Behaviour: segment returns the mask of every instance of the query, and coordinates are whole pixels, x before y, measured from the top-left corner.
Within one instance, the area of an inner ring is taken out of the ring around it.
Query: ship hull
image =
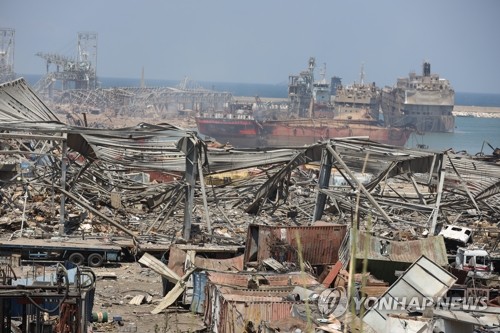
[[[326,140],[335,138],[358,137],[365,137],[369,139],[380,143],[398,146],[404,146],[406,143],[411,132],[403,128],[391,128],[359,123],[355,123],[342,121],[328,120],[319,121],[311,119],[296,121],[277,121],[263,124],[264,130],[264,136],[267,146],[301,146],[315,143]]]
[[[199,133],[213,138],[223,144],[228,143],[236,147],[258,147],[263,145],[259,140],[261,136],[260,132],[261,130],[256,121],[252,119],[211,118],[210,117],[197,117],[196,119],[197,129]]]
[[[409,115],[405,115],[404,113],[395,117],[389,117],[389,119],[386,123],[389,125],[399,126],[397,125],[406,126],[410,126],[415,128],[417,132],[438,132],[449,133],[454,132],[455,124],[455,120],[454,116],[442,116],[438,115],[434,116],[428,115],[415,115],[413,116]]]
[[[411,126],[420,132],[453,132],[455,125],[455,118],[452,113],[453,109],[453,97],[434,94],[428,96],[424,99],[421,92],[411,94],[407,91],[394,91],[392,92],[384,92],[382,96],[382,106],[384,121],[387,126]]]
[[[272,121],[258,122],[254,120],[247,120],[244,126],[233,120],[197,117],[196,120],[199,133],[212,137],[222,143],[229,143],[237,148],[280,147],[297,147],[307,145],[334,138],[357,137],[364,137],[377,142],[397,146],[405,146],[411,131],[404,128],[392,128],[360,123],[352,123],[345,121],[308,119],[281,121]]]
[[[455,118],[452,114],[453,106],[418,105],[404,105],[400,108],[391,105],[390,103],[386,102],[385,106],[383,106],[383,111],[384,121],[387,126],[410,126],[421,132],[453,132],[455,127]]]
[[[409,77],[398,79],[396,87],[383,89],[382,93],[381,106],[384,118],[384,121],[387,126],[411,126],[420,132],[453,132],[455,127],[455,118],[452,113],[454,105],[454,98],[455,94],[448,81],[448,80],[440,78],[437,74],[430,74],[430,63],[424,63],[423,75],[419,76],[414,73],[410,73]]]

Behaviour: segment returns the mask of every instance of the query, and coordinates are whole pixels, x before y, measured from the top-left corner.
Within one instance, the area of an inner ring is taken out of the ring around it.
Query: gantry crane
[[[73,57],[66,56],[53,53],[47,53],[39,52],[35,54],[45,60],[46,64],[46,75],[38,82],[34,86],[35,91],[41,93],[45,93],[49,92],[50,97],[52,94],[52,90],[56,81],[61,81],[62,85],[62,90],[73,89],[91,90],[97,88],[97,77],[96,73],[97,57],[97,33],[81,32],[78,35],[78,40],[77,55]],[[55,71],[51,71],[52,64],[56,67]]]

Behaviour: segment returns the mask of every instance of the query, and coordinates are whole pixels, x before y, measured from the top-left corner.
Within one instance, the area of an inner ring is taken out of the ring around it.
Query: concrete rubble
[[[472,156],[462,153],[395,148],[359,138],[335,139],[296,149],[241,150],[200,139],[196,132],[165,123],[139,125],[115,129],[65,125],[21,79],[0,86],[0,217],[2,266],[4,295],[15,292],[12,257],[28,263],[28,259],[7,250],[9,242],[99,242],[123,249],[122,263],[137,261],[161,282],[162,293],[130,293],[125,302],[137,308],[148,306],[149,322],[177,305],[196,314],[205,327],[196,330],[203,332],[500,332],[500,280],[499,223],[500,213],[500,155],[495,148],[491,155]],[[70,324],[82,330],[100,329],[92,315],[93,299],[87,299],[85,287],[74,291],[68,281],[65,294],[57,284],[46,287],[54,292],[53,299],[74,295],[80,316]],[[33,310],[17,325],[18,312],[7,309],[12,302],[2,297],[1,321],[15,332],[28,332],[29,321],[48,325],[53,332],[67,332],[67,328],[43,317],[43,311]],[[82,257],[80,264],[92,265],[91,259]],[[116,280],[112,273],[100,277]],[[12,297],[24,298],[24,292]]]

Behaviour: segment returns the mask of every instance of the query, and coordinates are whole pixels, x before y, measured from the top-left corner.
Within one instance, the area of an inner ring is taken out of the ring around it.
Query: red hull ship
[[[211,137],[221,143],[228,143],[235,147],[242,148],[287,147],[299,147],[312,144],[332,138],[357,137],[365,137],[370,140],[385,144],[404,147],[412,131],[406,128],[386,127],[378,124],[377,115],[371,114],[369,109],[362,107],[352,108],[347,112],[336,112],[334,105],[330,101],[331,94],[329,85],[325,79],[315,82],[313,74],[315,61],[312,57],[309,62],[309,70],[289,77],[288,94],[288,106],[286,111],[278,111],[274,108],[263,110],[259,98],[256,104],[244,108],[232,109],[226,112],[206,113],[196,117],[197,128],[200,133]]]
[[[239,148],[276,147],[297,147],[312,144],[332,138],[353,137],[364,137],[377,142],[397,146],[404,146],[412,132],[404,128],[392,128],[348,121],[328,119],[273,120],[260,122],[253,119],[243,119],[208,117],[196,117],[198,132],[213,138],[221,143],[227,143]]]

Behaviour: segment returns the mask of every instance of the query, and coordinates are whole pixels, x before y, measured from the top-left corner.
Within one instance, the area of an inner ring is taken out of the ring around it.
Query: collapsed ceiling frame
[[[143,124],[121,129],[104,129],[70,126],[60,122],[51,110],[34,94],[22,79],[0,86],[0,157],[4,166],[9,159],[15,167],[10,170],[20,172],[20,162],[34,157],[32,184],[51,187],[90,208],[93,202],[109,205],[111,193],[119,193],[123,202],[144,204],[154,215],[153,221],[145,229],[147,234],[167,230],[162,226],[182,207],[188,186],[191,194],[200,190],[183,210],[188,213],[195,210],[198,198],[202,198],[209,229],[208,202],[214,203],[228,224],[232,224],[218,204],[217,194],[228,189],[211,187],[211,191],[204,191],[203,176],[220,172],[267,166],[259,181],[250,181],[248,195],[232,194],[238,199],[236,205],[247,205],[245,212],[256,214],[263,211],[274,212],[278,205],[286,203],[292,178],[303,164],[322,161],[315,204],[296,206],[299,210],[314,220],[320,219],[326,210],[332,210],[344,216],[357,209],[363,215],[381,219],[393,226],[399,224],[418,226],[423,224],[409,217],[411,212],[416,212],[427,221],[425,225],[431,228],[438,222],[438,212],[456,209],[457,204],[464,208],[476,208],[481,211],[494,209],[499,190],[498,165],[447,153],[395,148],[356,138],[338,139],[299,149],[245,150],[206,148],[195,131],[187,130],[168,124]],[[172,175],[179,179],[166,183],[150,183],[131,181],[127,174],[134,173],[159,172]],[[358,206],[355,201],[360,185],[349,171],[372,173],[371,182],[363,184],[364,190]],[[406,182],[417,192],[418,198],[408,197],[389,182],[390,178]],[[330,187],[331,168],[337,169],[351,189]],[[197,157],[188,159],[181,146],[186,137],[196,143]],[[283,195],[280,202],[267,200],[278,188]],[[418,185],[424,185],[430,189],[428,194],[419,193]],[[190,182],[186,183],[185,172],[189,166],[188,162],[192,163],[189,174]],[[15,172],[8,181],[2,181],[4,186],[17,180]],[[444,195],[443,200],[439,200],[439,194]],[[315,179],[308,184],[315,186]],[[237,186],[232,190],[241,191]],[[325,168],[326,160],[330,166]]]
[[[332,204],[338,212],[347,211],[355,212],[365,219],[370,217],[376,220],[381,219],[391,228],[398,228],[402,225],[428,228],[433,235],[439,228],[438,224],[447,223],[447,212],[456,212],[458,208],[463,211],[476,208],[480,218],[482,211],[498,212],[496,203],[500,200],[499,192],[500,166],[492,162],[477,160],[448,152],[436,152],[369,145],[357,145],[339,140],[332,141],[324,147],[315,211],[313,220],[319,220],[325,210],[326,198],[330,199]],[[388,184],[387,180],[394,177],[407,184],[416,193],[417,197],[409,196],[405,193],[399,194],[398,190]],[[333,167],[337,169],[348,185],[350,189],[331,187],[329,178]],[[370,182],[362,184],[354,173],[369,173],[373,175]],[[379,188],[383,182],[397,196],[391,199]],[[415,212],[424,217],[427,223],[417,222],[412,215]],[[430,189],[425,197],[419,190],[419,185]],[[360,196],[360,203],[355,199]],[[438,221],[440,214],[443,218]]]
[[[23,79],[0,86],[0,139],[17,141],[16,147],[24,145],[23,141],[30,140],[38,142],[42,141],[57,158],[49,167],[53,174],[52,178],[43,177],[42,181],[35,184],[48,185],[62,193],[60,214],[61,224],[65,224],[64,196],[68,196],[89,210],[89,200],[93,195],[103,200],[102,195],[109,196],[114,191],[129,191],[123,196],[129,200],[146,202],[160,198],[151,208],[167,204],[165,194],[174,189],[187,188],[186,177],[190,178],[191,190],[185,195],[192,198],[197,170],[190,169],[181,181],[168,184],[144,184],[130,181],[125,177],[127,173],[157,171],[164,173],[172,173],[180,178],[190,166],[190,160],[181,147],[186,138],[199,142],[196,132],[165,124],[152,125],[143,123],[133,127],[111,130],[71,126],[61,123],[54,114],[33,92]],[[205,150],[199,154],[200,165],[208,166],[207,159],[211,160],[210,166],[199,170],[201,174],[274,163],[285,163],[295,152],[288,150],[245,152],[234,151],[228,152],[214,150],[213,155]],[[14,150],[12,146],[6,146],[3,156],[17,154],[14,164],[19,168],[18,162],[27,156],[36,155],[47,158],[47,152],[34,149]],[[33,173],[38,175],[43,172],[39,165],[32,163]],[[31,182],[41,177],[35,177],[24,181]],[[189,220],[189,214],[185,214],[185,220]],[[194,203],[189,202],[188,208]],[[66,185],[66,178],[70,179]]]

